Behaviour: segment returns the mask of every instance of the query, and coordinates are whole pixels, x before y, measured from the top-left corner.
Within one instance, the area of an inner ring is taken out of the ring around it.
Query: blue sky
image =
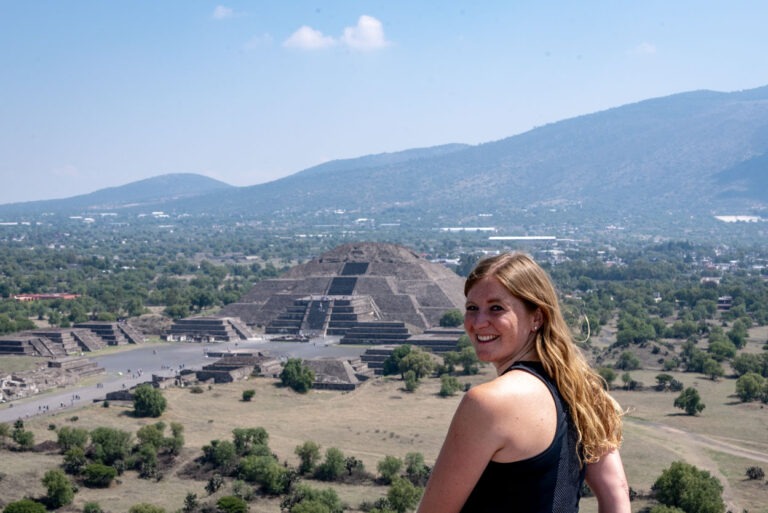
[[[70,1],[0,0],[0,203],[67,197],[167,173],[196,172],[239,186],[267,182],[329,160],[457,142],[475,144],[506,138],[548,123],[654,97],[701,89],[732,91],[768,85],[768,29],[768,2],[759,0],[447,1],[204,1],[196,0]]]

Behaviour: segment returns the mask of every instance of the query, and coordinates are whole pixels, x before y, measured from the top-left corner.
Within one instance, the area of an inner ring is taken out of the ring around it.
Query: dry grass
[[[234,427],[264,427],[269,434],[269,446],[283,460],[295,465],[294,447],[310,439],[325,448],[335,447],[362,460],[368,470],[375,473],[376,465],[386,454],[401,457],[410,452],[421,452],[429,463],[434,461],[460,396],[444,399],[437,396],[439,380],[427,380],[413,395],[402,390],[401,381],[377,379],[350,393],[315,391],[303,396],[275,386],[272,379],[258,379],[226,385],[216,385],[197,395],[184,388],[163,391],[170,405],[162,417],[163,422],[181,422],[185,428],[186,447],[179,460],[190,461],[200,454],[200,448],[214,439],[230,439]],[[768,468],[768,463],[745,455],[746,449],[768,454],[766,411],[756,403],[740,404],[733,399],[734,380],[725,380],[715,383],[699,376],[680,374],[675,377],[699,389],[706,407],[700,417],[689,417],[673,407],[674,393],[616,391],[616,398],[631,412],[626,416],[625,443],[622,453],[632,488],[644,492],[673,460],[682,459],[711,472],[725,483],[725,495],[732,510],[768,513],[767,484],[745,480],[744,470],[752,464]],[[188,491],[207,501],[204,482],[183,479],[171,470],[160,483],[137,479],[130,473],[121,478],[122,483],[107,490],[79,489],[72,511],[81,511],[85,501],[96,501],[112,513],[121,513],[137,502],[151,502],[172,511],[179,510]],[[43,493],[39,481],[44,471],[61,463],[60,455],[2,452],[2,467],[7,476],[0,481],[0,502]],[[127,406],[114,404],[109,408],[93,406],[63,415],[30,419],[26,425],[35,432],[37,442],[56,437],[48,428],[49,423],[84,427],[111,426],[133,432],[156,419],[134,419]],[[373,501],[387,491],[382,487],[333,485],[343,500],[353,508],[365,500]],[[279,501],[260,498],[250,505],[252,513],[278,513]],[[657,372],[633,372],[632,377],[652,386]],[[593,499],[584,499],[582,511],[592,513],[598,511]],[[244,389],[253,389],[257,392],[251,403],[240,400]],[[467,380],[477,383],[491,378],[491,368],[486,368],[484,374]],[[230,486],[226,486],[212,498],[232,492]],[[647,503],[632,503],[636,512]],[[67,420],[75,415],[80,418],[75,422]]]

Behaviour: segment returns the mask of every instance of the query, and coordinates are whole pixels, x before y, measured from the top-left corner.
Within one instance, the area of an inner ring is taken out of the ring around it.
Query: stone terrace
[[[301,330],[320,334],[345,335],[348,330],[370,323],[403,323],[409,333],[420,333],[438,324],[439,319],[447,310],[463,308],[462,279],[444,266],[430,263],[407,248],[390,244],[368,243],[355,243],[341,246],[309,262],[294,267],[278,278],[260,282],[238,302],[224,307],[220,314],[240,317],[249,326],[265,326],[268,333],[287,333],[298,334]],[[384,336],[379,343],[388,341]]]

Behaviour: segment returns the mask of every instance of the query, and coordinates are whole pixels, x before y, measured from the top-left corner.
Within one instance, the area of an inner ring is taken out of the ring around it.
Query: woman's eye
[[[466,307],[466,311],[471,312],[477,311],[477,307],[473,305],[469,305],[467,306]]]
[[[491,307],[491,311],[503,311],[503,307],[502,307],[499,305],[494,305]]]

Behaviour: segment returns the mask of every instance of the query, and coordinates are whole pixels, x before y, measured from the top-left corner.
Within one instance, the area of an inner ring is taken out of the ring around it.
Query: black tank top
[[[508,463],[490,461],[463,507],[460,513],[578,513],[581,487],[584,481],[585,468],[580,467],[576,444],[577,436],[566,405],[552,379],[548,376],[539,362],[517,362],[505,371],[520,369],[537,377],[547,385],[554,399],[557,415],[557,428],[552,444],[540,454],[524,460]]]

